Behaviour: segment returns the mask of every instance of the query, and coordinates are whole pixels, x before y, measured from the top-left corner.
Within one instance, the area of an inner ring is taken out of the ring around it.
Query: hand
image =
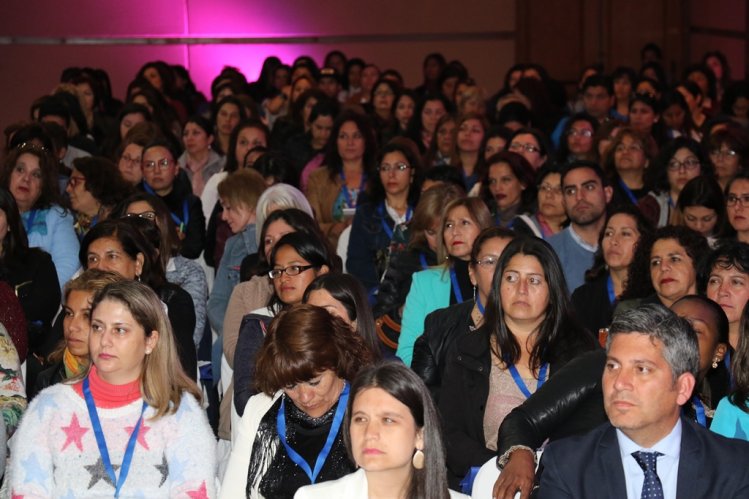
[[[529,498],[534,485],[535,475],[535,462],[533,454],[529,450],[519,449],[511,453],[509,460],[500,475],[493,489],[493,498],[498,499],[513,499],[518,491],[520,491],[520,498],[525,499]]]

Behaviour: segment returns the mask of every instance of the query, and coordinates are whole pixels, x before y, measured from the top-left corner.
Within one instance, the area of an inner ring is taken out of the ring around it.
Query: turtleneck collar
[[[95,366],[92,365],[88,375],[90,387],[96,406],[100,408],[116,408],[125,406],[141,398],[140,379],[121,385],[114,385],[107,382],[99,377]],[[75,391],[83,398],[82,381],[74,385]]]

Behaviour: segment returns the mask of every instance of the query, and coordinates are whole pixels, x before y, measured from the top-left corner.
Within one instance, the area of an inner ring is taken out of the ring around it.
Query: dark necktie
[[[641,499],[663,499],[664,497],[661,481],[656,472],[656,467],[657,457],[664,454],[657,452],[653,452],[635,451],[632,455],[644,472],[644,481],[641,495]]]

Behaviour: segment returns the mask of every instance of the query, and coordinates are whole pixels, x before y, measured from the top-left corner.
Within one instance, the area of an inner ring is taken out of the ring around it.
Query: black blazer
[[[576,313],[576,316],[581,325],[597,337],[600,328],[609,327],[613,316],[614,307],[609,301],[607,283],[609,273],[605,272],[593,280],[585,283],[573,291],[571,299]]]
[[[551,443],[544,452],[539,471],[541,482],[536,498],[598,498],[602,497],[627,499],[624,472],[615,428],[608,422],[585,435],[567,438]],[[682,417],[682,436],[677,483],[677,497],[681,499],[730,498],[749,497],[749,476],[746,472],[749,461],[749,442],[725,438],[709,431]]]

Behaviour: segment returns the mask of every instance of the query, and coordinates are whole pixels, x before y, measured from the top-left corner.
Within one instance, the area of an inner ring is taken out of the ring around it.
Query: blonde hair
[[[151,337],[153,330],[158,332],[158,340],[150,354],[145,355],[140,377],[141,396],[156,412],[152,419],[155,420],[167,415],[175,413],[179,407],[183,394],[188,393],[200,401],[201,393],[197,386],[183,371],[177,353],[177,349],[165,306],[153,290],[145,284],[130,280],[124,280],[106,285],[95,295],[92,305],[92,312],[102,301],[111,300],[125,305],[135,320],[143,329],[146,337]],[[77,381],[84,378],[88,375],[88,371],[73,380]]]
[[[265,181],[259,172],[250,168],[244,168],[231,173],[218,184],[218,194],[220,199],[234,206],[244,206],[250,210],[255,211],[260,197],[266,189]]]

